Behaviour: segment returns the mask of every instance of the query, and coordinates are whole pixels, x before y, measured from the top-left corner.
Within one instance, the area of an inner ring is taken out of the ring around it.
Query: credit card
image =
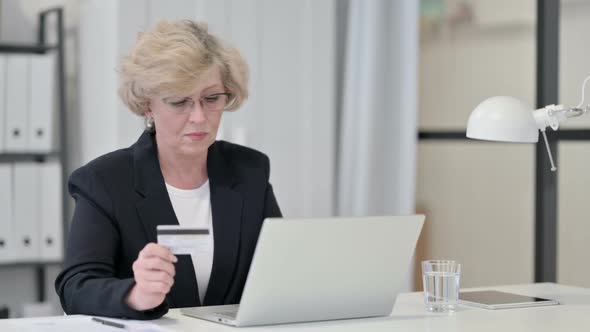
[[[201,251],[205,251],[209,250],[210,239],[209,238],[209,229],[205,228],[178,226],[180,225],[157,225],[157,243],[168,248],[174,255],[182,255],[189,254]]]

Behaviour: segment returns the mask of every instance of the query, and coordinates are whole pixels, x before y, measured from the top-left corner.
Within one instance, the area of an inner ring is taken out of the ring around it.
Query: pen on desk
[[[92,317],[92,321],[94,321],[104,325],[120,328],[124,329],[126,328],[124,324],[119,323],[107,320],[102,319],[100,318]]]

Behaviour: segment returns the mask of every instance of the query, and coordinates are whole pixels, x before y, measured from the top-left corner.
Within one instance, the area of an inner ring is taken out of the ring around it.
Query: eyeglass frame
[[[208,95],[201,97],[198,100],[202,110],[206,112],[213,113],[219,112],[225,110],[231,106],[235,101],[235,97],[232,93],[226,92],[221,92]],[[166,101],[167,98],[163,98],[162,102],[171,108],[175,114],[187,114],[191,113],[194,109],[196,102],[192,97],[186,97],[178,102],[174,102]],[[227,101],[225,105],[218,109],[207,109],[204,102],[205,99],[215,97],[222,96],[222,95],[227,97]],[[180,105],[182,104],[189,102],[185,105]]]

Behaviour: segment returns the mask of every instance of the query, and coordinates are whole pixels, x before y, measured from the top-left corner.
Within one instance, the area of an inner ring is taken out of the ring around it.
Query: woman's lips
[[[200,141],[204,139],[205,139],[208,134],[207,132],[193,132],[185,135],[188,137],[193,141]]]

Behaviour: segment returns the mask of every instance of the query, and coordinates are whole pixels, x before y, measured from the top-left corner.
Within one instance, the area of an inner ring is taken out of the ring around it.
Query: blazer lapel
[[[157,156],[157,148],[154,136],[145,131],[134,146],[135,189],[143,197],[137,202],[136,207],[149,242],[157,242],[157,234],[156,229],[157,225],[175,225],[179,224],[173,209],[165,184]],[[175,282],[168,297],[169,303],[172,307],[200,306],[197,283],[191,258],[187,255],[178,255],[178,261],[175,265],[176,271]]]
[[[234,188],[236,183],[232,169],[223,158],[218,143],[214,143],[209,149],[207,164],[211,195],[211,204],[213,224],[214,244],[214,253],[212,270],[210,280],[204,300],[204,305],[217,305],[226,304],[225,297],[231,285],[237,264],[241,233],[241,223],[243,200],[241,193]]]

